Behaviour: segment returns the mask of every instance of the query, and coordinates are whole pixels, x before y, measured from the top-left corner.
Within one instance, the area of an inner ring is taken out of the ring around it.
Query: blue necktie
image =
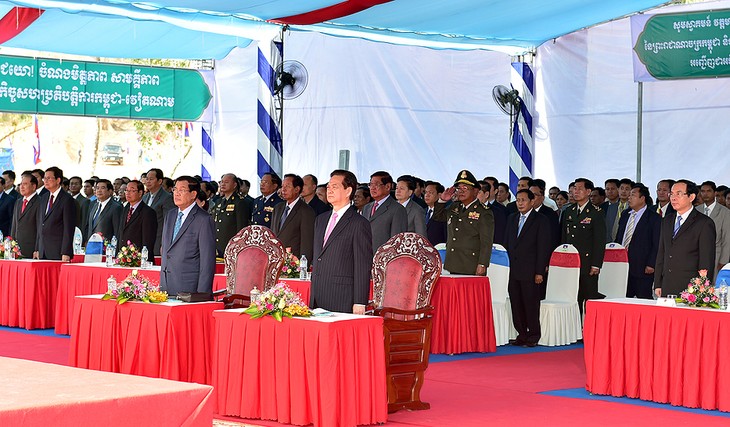
[[[288,215],[290,209],[288,205],[287,205],[280,221],[280,228],[284,226],[283,225]]]
[[[432,215],[432,208],[428,208],[426,212],[426,219],[425,217],[426,224],[428,224]]]
[[[177,218],[177,219],[174,225],[173,236],[172,240],[174,241],[181,227],[182,223],[183,213],[179,211]]]
[[[524,225],[526,218],[526,214],[525,216],[524,214],[520,216],[518,227],[518,236],[519,236]]]
[[[101,208],[102,206],[100,202],[92,220],[92,229],[94,228],[97,222],[98,218],[100,214]]]
[[[678,215],[677,217],[677,221],[676,221],[673,233],[673,237],[677,237],[676,236],[681,226],[681,223],[682,217]]]

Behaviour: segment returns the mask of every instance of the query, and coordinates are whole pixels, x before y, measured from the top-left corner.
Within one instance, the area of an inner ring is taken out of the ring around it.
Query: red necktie
[[[133,213],[133,207],[130,206],[130,208],[127,215],[126,219],[126,223],[128,223],[130,220]]]
[[[375,213],[378,205],[378,201],[375,201],[373,204],[373,206],[371,212],[371,217],[374,216]]]
[[[48,211],[50,211],[51,210],[53,206],[54,198],[53,194],[51,194],[48,207]]]
[[[27,205],[28,200],[24,198],[22,206],[21,213],[24,213],[25,210]]]

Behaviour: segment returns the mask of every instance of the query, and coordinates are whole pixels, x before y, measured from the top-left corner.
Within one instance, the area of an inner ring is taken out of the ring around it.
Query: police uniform
[[[563,212],[561,225],[562,243],[574,245],[579,253],[581,262],[578,298],[579,308],[583,311],[583,302],[588,299],[601,299],[606,297],[598,292],[598,275],[589,275],[592,267],[602,268],[606,241],[606,222],[605,215],[601,208],[593,205],[587,201],[583,211],[579,213],[579,205],[575,203]]]
[[[271,221],[273,217],[274,206],[284,201],[275,191],[266,201],[263,196],[258,196],[255,200],[251,223],[254,225],[261,225],[271,228]]]
[[[212,209],[211,212],[216,228],[216,251],[218,257],[222,257],[226,247],[231,238],[237,234],[241,229],[249,225],[251,214],[249,206],[238,194],[234,193],[227,199],[222,197]]]
[[[488,267],[490,262],[494,230],[494,218],[491,208],[486,207],[476,199],[467,208],[459,201],[453,203],[447,207],[446,203],[439,202],[434,205],[433,219],[447,222],[447,241],[446,256],[444,268],[453,274],[475,274],[478,266]],[[465,170],[460,172],[455,181],[455,185],[462,183],[476,187],[477,181],[471,172]]]

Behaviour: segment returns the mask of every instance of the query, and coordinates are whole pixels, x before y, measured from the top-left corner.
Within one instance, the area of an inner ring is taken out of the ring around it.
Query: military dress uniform
[[[606,222],[605,215],[601,209],[587,202],[582,212],[580,212],[577,203],[572,205],[563,212],[561,228],[562,232],[562,243],[575,246],[580,256],[580,276],[578,296],[579,307],[582,313],[584,301],[588,299],[601,299],[606,297],[598,292],[598,275],[589,275],[592,267],[602,268],[606,241]]]
[[[273,217],[274,206],[284,201],[275,191],[268,200],[264,200],[264,196],[258,196],[255,200],[251,223],[252,224],[266,226],[271,228],[271,221]]]
[[[445,203],[440,202],[435,204],[434,209],[433,219],[447,222],[447,240],[446,257],[444,267],[449,273],[474,275],[479,264],[488,267],[490,262],[494,231],[494,217],[491,210],[475,199],[466,209],[461,202],[454,202],[449,206]],[[456,184],[464,183],[476,187],[476,180],[469,171],[462,171],[457,177]]]
[[[216,228],[216,251],[218,257],[222,257],[226,247],[231,238],[237,234],[241,229],[249,225],[251,214],[249,206],[238,194],[234,193],[227,199],[222,197],[217,204],[212,208],[211,212]]]

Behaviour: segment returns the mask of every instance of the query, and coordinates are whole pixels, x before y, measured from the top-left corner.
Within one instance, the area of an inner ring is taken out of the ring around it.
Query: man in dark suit
[[[46,191],[40,196],[38,210],[36,248],[32,258],[38,259],[61,260],[66,262],[70,261],[73,255],[73,242],[76,219],[76,204],[71,196],[60,188],[64,173],[56,166],[48,168],[45,172],[43,180]]]
[[[426,234],[429,241],[434,246],[440,243],[445,243],[447,238],[447,225],[446,221],[442,221],[436,220],[433,216],[434,210],[434,206],[438,201],[441,195],[445,190],[442,184],[432,181],[426,181],[424,195],[424,200],[427,204],[426,213]]]
[[[457,176],[454,183],[455,187],[451,187],[442,193],[439,201],[435,206],[434,218],[447,222],[447,244],[444,268],[451,273],[456,274],[479,275],[484,276],[490,263],[493,240],[494,221],[492,211],[476,199],[479,189],[476,179],[470,171],[462,170]],[[458,199],[447,208],[447,202],[451,200],[455,193]]]
[[[309,263],[312,261],[315,214],[314,210],[299,196],[303,186],[303,179],[297,175],[287,173],[284,178],[281,189],[284,202],[277,205],[274,209],[272,224],[272,230],[285,248],[290,248],[292,253],[297,257],[305,255]]]
[[[632,187],[628,201],[630,210],[621,217],[615,242],[623,245],[628,250],[629,273],[626,296],[630,298],[636,297],[646,299],[653,299],[652,290],[659,240],[661,224],[661,217],[649,207],[652,202],[649,190],[642,184],[638,183]]]
[[[271,228],[271,220],[273,215],[274,207],[283,201],[277,192],[282,183],[280,178],[276,173],[270,172],[263,175],[261,179],[260,186],[261,195],[256,198],[252,215],[251,224],[265,226]]]
[[[181,176],[175,182],[173,190],[174,203],[178,208],[169,212],[165,220],[162,238],[162,260],[160,280],[160,287],[170,295],[177,295],[181,292],[202,293],[212,293],[212,284],[215,271],[215,234],[213,221],[210,215],[198,206],[195,201],[200,190],[200,184],[195,178],[188,176]]]
[[[518,179],[516,191],[523,189],[529,189],[529,183],[532,178],[528,176],[524,176]],[[512,201],[506,205],[508,215],[517,212],[516,201]]]
[[[514,325],[519,334],[513,344],[530,347],[536,346],[541,336],[541,332],[539,320],[540,308],[540,303],[543,293],[541,289],[544,285],[546,271],[552,250],[550,239],[550,226],[547,217],[536,213],[532,207],[535,197],[531,190],[518,190],[516,197],[516,205],[519,212],[510,215],[507,221],[506,238],[506,244],[511,266],[510,271],[508,289]]]
[[[239,195],[238,186],[238,178],[233,174],[224,174],[221,179],[219,190],[222,196],[216,205],[210,212],[216,227],[216,249],[218,257],[223,257],[226,248],[231,238],[235,236],[240,230],[249,225],[251,217],[251,212],[250,205]]]
[[[657,203],[650,208],[658,213],[662,219],[669,214],[675,212],[675,211],[670,202],[669,194],[673,185],[675,184],[675,181],[671,179],[664,179],[658,182],[656,192],[656,199]]]
[[[312,207],[315,212],[315,217],[323,213],[331,210],[331,207],[329,206],[316,196],[316,190],[318,183],[318,179],[313,175],[310,174],[303,176],[304,185],[302,190],[301,197]]]
[[[425,214],[425,210],[414,200],[414,193],[416,186],[415,179],[409,175],[405,175],[398,178],[395,190],[395,198],[400,204],[406,208],[408,224],[407,232],[414,232],[426,237]]]
[[[505,243],[505,233],[508,214],[507,213],[506,207],[494,201],[490,202],[494,187],[492,187],[491,182],[485,179],[478,182],[480,190],[477,196],[480,202],[484,204],[492,212],[494,219],[494,235],[493,242],[497,244],[504,245]]]
[[[94,233],[100,233],[105,240],[111,241],[113,237],[119,237],[119,232],[120,220],[123,208],[120,203],[116,201],[112,198],[114,194],[113,187],[110,181],[106,179],[99,179],[96,184],[96,194],[97,200],[91,203],[85,231],[85,243]]]
[[[17,200],[17,199],[21,197],[19,192],[15,188],[15,184],[16,175],[13,170],[6,170],[2,172],[2,178],[6,181],[2,188],[3,191]]]
[[[313,309],[318,307],[332,311],[364,314],[370,287],[370,274],[373,257],[371,230],[368,220],[357,214],[355,207],[351,204],[358,183],[354,173],[343,170],[336,170],[332,172],[327,191],[328,202],[334,207],[332,213],[319,215],[316,219],[315,226],[310,304]]]
[[[141,251],[143,247],[147,247],[149,256],[149,261],[152,261],[152,252],[149,252],[154,246],[157,234],[157,221],[155,212],[141,200],[144,192],[144,185],[139,181],[133,180],[126,184],[125,196],[128,203],[123,209],[120,216],[118,228],[119,232],[118,248],[125,246],[130,242],[132,243]]]
[[[16,198],[8,194],[3,190],[0,190],[0,232],[1,232],[3,237],[10,235],[13,213]],[[5,179],[0,176],[0,189],[4,187],[5,183]]]
[[[698,194],[699,190],[694,182],[682,179],[677,181],[672,187],[670,195],[670,201],[676,212],[672,214],[667,214],[662,223],[654,277],[654,291],[657,296],[678,295],[687,288],[690,279],[697,276],[699,270],[707,270],[709,279],[714,277],[715,263],[715,248],[716,232],[714,224],[711,218],[693,209],[693,203]]]
[[[592,205],[589,200],[589,196],[594,187],[592,181],[585,178],[577,178],[573,188],[573,194],[575,203],[563,213],[561,226],[563,243],[575,245],[580,257],[580,273],[578,297],[579,308],[582,314],[584,302],[589,299],[601,299],[606,297],[598,292],[598,275],[602,266],[605,252],[606,236],[606,230],[605,217],[600,208]]]
[[[91,202],[83,195],[81,191],[83,184],[82,178],[75,176],[69,179],[69,194],[73,197],[77,204],[77,226],[83,233],[88,217],[88,210]]]
[[[408,217],[406,209],[395,200],[390,194],[394,183],[390,173],[383,171],[378,171],[371,175],[369,186],[373,202],[366,204],[361,215],[371,223],[372,245],[374,252],[395,234],[408,231]]]
[[[148,171],[144,180],[144,184],[147,192],[142,199],[143,202],[155,211],[157,220],[157,234],[154,249],[154,255],[161,255],[161,250],[162,234],[164,223],[167,213],[175,208],[172,195],[164,190],[162,186],[164,175],[160,169],[154,168]]]
[[[21,252],[22,258],[32,258],[36,249],[37,229],[39,198],[35,193],[38,183],[36,178],[33,174],[26,172],[21,175],[21,181],[19,186],[21,197],[16,202],[11,230],[11,236],[18,242]]]

